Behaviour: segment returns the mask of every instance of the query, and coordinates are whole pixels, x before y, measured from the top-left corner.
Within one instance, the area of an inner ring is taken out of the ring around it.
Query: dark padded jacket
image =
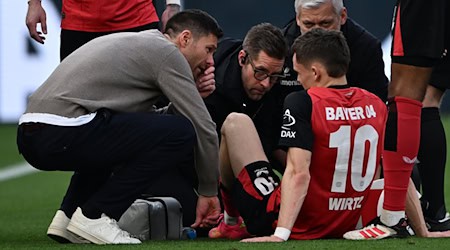
[[[278,117],[274,112],[275,100],[266,94],[260,101],[254,101],[248,98],[244,90],[241,75],[241,67],[238,62],[238,54],[242,47],[242,40],[226,38],[219,42],[217,51],[214,53],[216,89],[213,93],[204,100],[207,108],[213,120],[216,124],[216,128],[220,138],[220,130],[225,119],[230,113],[235,112],[247,114],[253,121],[257,130],[267,156],[277,144],[279,127],[274,127],[276,123],[272,121]]]
[[[351,55],[351,60],[347,74],[347,80],[349,85],[365,89],[373,93],[379,97],[385,102],[387,98],[387,94],[388,80],[384,72],[384,65],[381,44],[379,40],[349,17],[345,24],[341,26],[341,30],[347,41]],[[286,95],[296,90],[302,89],[296,81],[298,76],[292,67],[292,54],[288,54],[285,65],[289,70],[287,78],[281,81],[281,84],[276,89],[279,98],[283,100]],[[290,47],[295,39],[301,34],[300,29],[297,25],[294,17],[283,29],[283,33]]]

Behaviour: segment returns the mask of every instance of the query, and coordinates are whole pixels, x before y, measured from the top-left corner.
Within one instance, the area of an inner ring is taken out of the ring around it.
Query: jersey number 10
[[[372,182],[376,169],[378,141],[379,141],[379,135],[373,126],[367,125],[360,127],[356,130],[354,138],[351,137],[351,126],[347,125],[343,125],[336,131],[330,134],[329,148],[337,148],[337,155],[331,190],[332,192],[341,193],[346,193],[347,175],[349,168],[351,172],[350,179],[352,187],[356,191],[361,192],[367,189]],[[369,142],[368,158],[365,176],[363,176],[366,142]],[[353,149],[351,153],[351,145],[353,142]]]

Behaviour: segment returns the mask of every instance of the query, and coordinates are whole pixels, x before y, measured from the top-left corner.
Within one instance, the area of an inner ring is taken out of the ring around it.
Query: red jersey
[[[129,29],[145,25],[150,23],[159,21],[156,11],[153,4],[153,0],[68,0],[63,0],[62,13],[62,19],[61,28],[68,30],[92,32],[106,32]]]
[[[359,88],[327,88],[313,87],[306,91],[292,94],[285,100],[285,110],[280,145],[288,147],[298,147],[311,150],[312,154],[310,169],[310,182],[307,194],[297,219],[292,230],[291,239],[341,238],[345,232],[355,229],[361,214],[361,210],[367,201],[370,188],[380,161],[383,147],[385,125],[387,114],[387,107],[377,96]],[[304,106],[310,101],[310,109]]]

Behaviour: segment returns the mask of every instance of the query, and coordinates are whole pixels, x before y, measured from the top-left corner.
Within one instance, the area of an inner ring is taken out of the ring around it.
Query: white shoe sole
[[[57,227],[53,227],[50,225],[47,232],[47,236],[48,236],[52,239],[60,243],[65,243],[84,244],[88,244],[91,242],[87,240],[73,234],[66,229],[62,229]]]
[[[65,214],[62,210],[58,210],[49,226],[47,231],[47,235],[52,239],[60,243],[76,243],[74,244],[90,243],[89,241],[71,233],[66,228],[70,220]]]
[[[67,228],[68,231],[85,239],[95,244],[102,245],[108,244],[110,242],[106,242],[86,232],[75,225],[75,223],[70,222]]]

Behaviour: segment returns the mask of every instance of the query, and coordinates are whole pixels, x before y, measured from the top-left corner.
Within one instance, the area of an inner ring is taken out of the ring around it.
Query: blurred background
[[[27,0],[0,0],[0,123],[16,123],[21,114],[24,110],[27,96],[35,90],[50,74],[59,62],[59,44],[61,0],[42,0],[47,17],[48,34],[44,45],[39,44],[30,38],[25,24],[25,17],[27,9]],[[214,0],[183,0],[183,8],[198,8],[206,11],[216,18],[224,30],[226,36],[237,38],[243,38],[248,29],[255,24],[263,22],[269,22],[281,27],[295,17],[294,0],[228,0],[224,1]],[[389,77],[389,70],[390,30],[393,7],[396,0],[385,0],[381,1],[369,0],[344,0],[350,16],[382,41],[387,75]],[[153,0],[160,14],[164,9],[165,0]],[[447,111],[449,105],[444,104],[442,109]]]

